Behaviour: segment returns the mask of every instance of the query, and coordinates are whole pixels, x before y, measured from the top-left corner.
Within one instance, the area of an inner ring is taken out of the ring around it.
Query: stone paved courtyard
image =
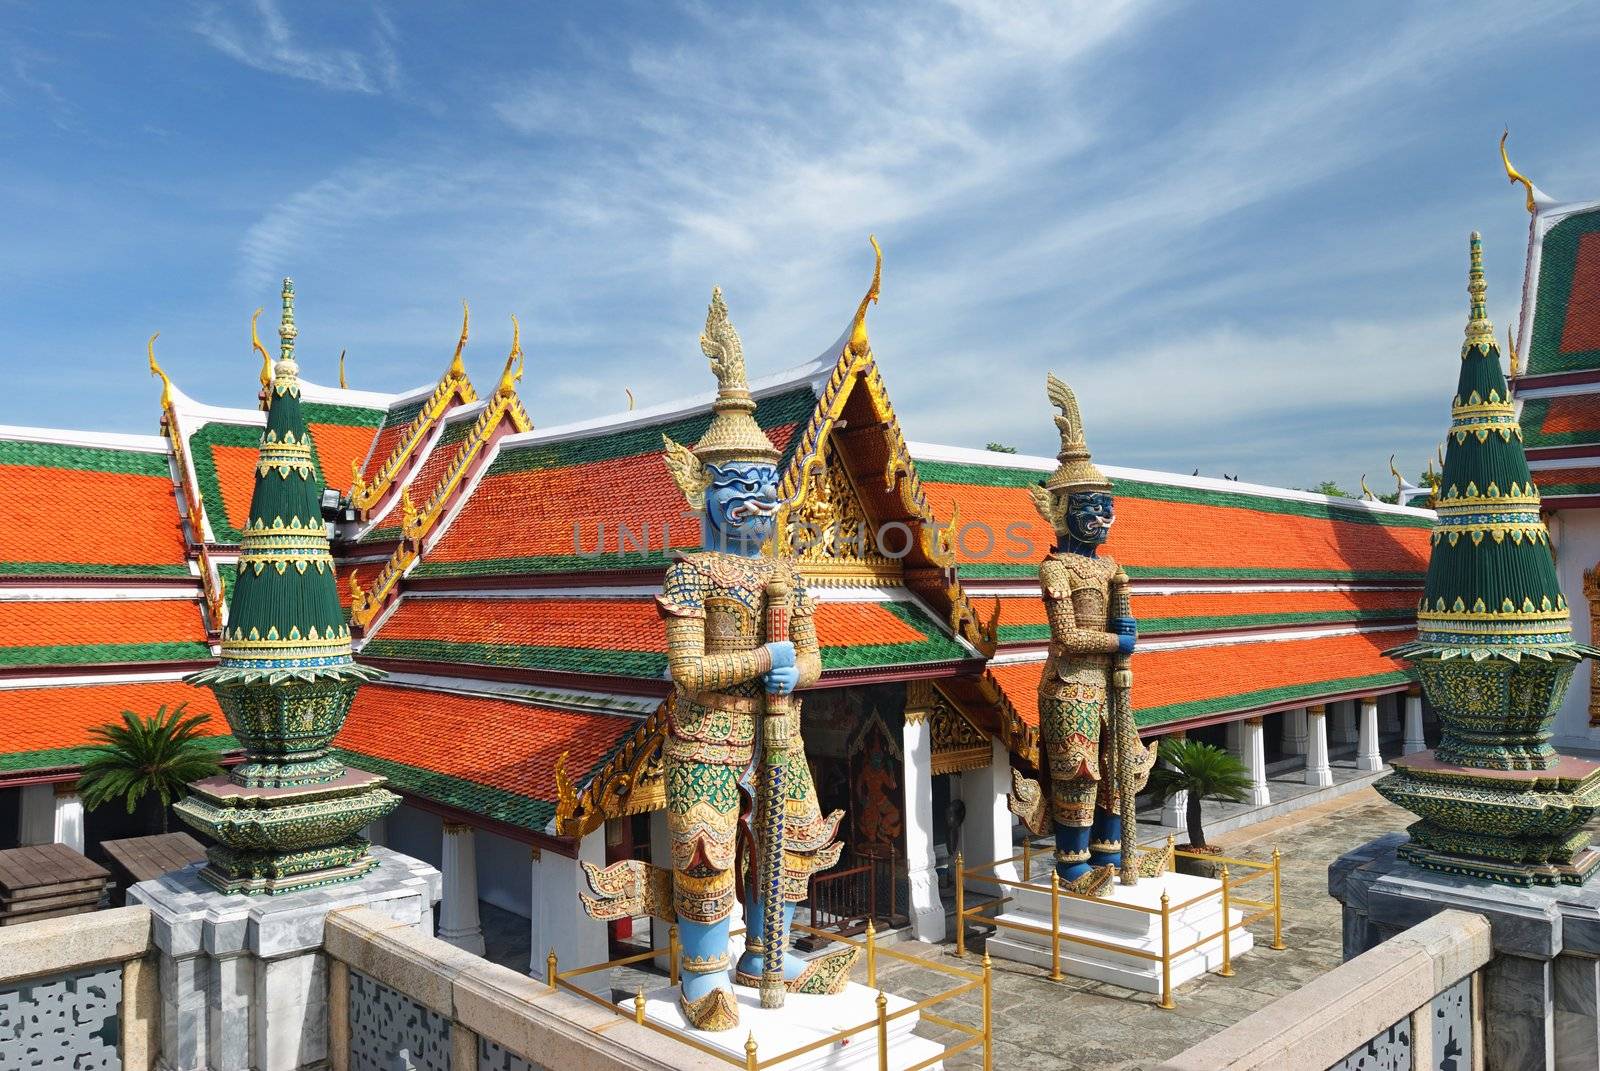
[[[1207,974],[1175,990],[1176,1009],[1160,1010],[1155,996],[1083,979],[1051,983],[1040,969],[1001,960],[993,960],[995,1069],[1046,1068],[1068,1071],[1134,1071],[1154,1066],[1341,963],[1341,924],[1338,904],[1326,894],[1327,865],[1340,854],[1383,833],[1405,828],[1411,817],[1366,788],[1342,797],[1212,839],[1230,855],[1267,860],[1275,844],[1282,852],[1285,952],[1270,951],[1270,921],[1256,924],[1257,948],[1236,960],[1234,978]],[[938,990],[932,974],[900,963],[880,967],[879,984],[892,993],[919,998]],[[956,964],[953,945],[930,946],[907,941],[895,949]],[[969,930],[967,965],[981,962],[982,931]],[[979,1067],[979,1059],[966,1053],[948,1063],[951,1068]],[[974,998],[956,1019],[975,1022],[980,1006]],[[926,1027],[918,1032],[940,1037]]]

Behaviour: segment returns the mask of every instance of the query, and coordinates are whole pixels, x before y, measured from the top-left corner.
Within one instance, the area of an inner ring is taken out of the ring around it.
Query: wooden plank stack
[[[132,885],[205,860],[205,848],[194,838],[183,831],[162,834],[102,841],[99,847],[108,863],[123,896]]]
[[[111,875],[109,871],[66,845],[47,844],[0,851],[0,927],[92,911],[101,906],[108,893]]]

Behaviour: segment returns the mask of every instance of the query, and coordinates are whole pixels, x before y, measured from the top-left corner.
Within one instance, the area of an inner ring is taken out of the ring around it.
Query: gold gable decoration
[[[556,765],[557,805],[553,829],[560,836],[581,837],[599,827],[608,819],[649,812],[665,806],[665,785],[662,755],[672,700],[669,696],[629,737],[580,792],[572,783],[567,768],[568,754],[564,752]]]
[[[991,760],[990,736],[970,718],[932,680],[920,680],[907,683],[906,717],[908,721],[927,719],[930,727],[931,745],[931,770],[934,775],[944,774],[988,766]]]
[[[829,442],[822,447],[823,463],[808,469],[803,493],[786,517],[789,543],[808,581],[823,584],[858,581],[899,583],[901,573],[898,563],[882,554],[877,544],[873,522],[864,509],[858,490],[838,450]]]

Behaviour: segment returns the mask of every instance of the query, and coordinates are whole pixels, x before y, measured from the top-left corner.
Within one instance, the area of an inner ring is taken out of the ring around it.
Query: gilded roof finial
[[[514,388],[515,384],[523,375],[524,356],[520,343],[520,326],[514,314],[512,318],[514,331],[512,347],[496,389],[495,393],[502,394],[511,392]]]
[[[1480,232],[1474,231],[1470,237],[1469,295],[1470,299],[1469,320],[1466,326],[1462,355],[1466,357],[1469,350],[1476,348],[1485,353],[1495,345],[1495,332],[1486,310],[1486,285],[1483,268],[1482,244]]]
[[[253,349],[262,356],[262,366],[260,374],[260,383],[262,388],[265,392],[272,382],[272,359],[259,338],[257,327],[257,320],[265,309],[257,308],[251,318],[251,341]],[[267,408],[264,394],[261,406],[263,410]]]
[[[866,323],[867,306],[879,302],[881,277],[882,257],[881,248],[874,235],[868,235],[875,253],[875,265],[873,277],[869,289],[861,301],[852,324],[848,346],[851,352],[860,355],[869,351],[870,345]]]
[[[170,379],[157,362],[154,352],[154,343],[159,336],[159,331],[150,336],[147,345],[147,352],[149,367],[152,375],[159,377],[163,384],[160,403],[164,412],[170,409],[172,404],[172,385]]]
[[[1360,478],[1360,485],[1362,493],[1362,499],[1370,501],[1375,500],[1375,496],[1367,484],[1365,473]]]
[[[1405,488],[1406,486],[1404,479],[1399,472],[1395,464],[1396,455],[1391,454],[1389,461],[1389,465],[1391,473],[1396,480],[1397,488],[1397,503],[1404,505]]]
[[[348,389],[345,367],[346,350],[342,349],[339,359],[339,385],[341,389]]]
[[[452,377],[465,378],[465,371],[462,359],[462,353],[469,336],[469,324],[470,312],[467,300],[463,298],[463,320],[460,335],[447,374]]]
[[[627,407],[628,411],[633,411],[636,405],[635,398],[631,389],[625,388],[625,392],[628,404]]]
[[[1529,214],[1537,213],[1534,185],[1513,166],[1509,160],[1506,149],[1506,142],[1510,132],[1506,127],[1500,140],[1500,153],[1505,171],[1511,184],[1521,183],[1526,188],[1526,207]]]
[[[1521,367],[1520,356],[1516,349],[1512,330],[1508,325],[1507,332],[1507,351],[1509,356],[1510,372],[1511,376],[1515,377],[1521,375]]]
[[[280,356],[273,369],[273,393],[280,393],[292,389],[298,392],[298,366],[295,356],[295,341],[297,333],[294,317],[294,286],[291,278],[285,276],[281,289],[282,307],[279,330],[280,344]]]

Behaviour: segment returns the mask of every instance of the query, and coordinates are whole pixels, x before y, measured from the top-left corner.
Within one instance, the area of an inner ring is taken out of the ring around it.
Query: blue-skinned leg
[[[1090,856],[1089,861],[1091,866],[1109,865],[1115,867],[1120,866],[1122,851],[1122,825],[1121,816],[1097,806],[1088,842]]]
[[[1067,825],[1057,822],[1056,827],[1056,873],[1063,889],[1083,895],[1100,896],[1110,884],[1115,869],[1102,865],[1093,865],[1091,861],[1090,843],[1091,827]]]
[[[854,947],[842,947],[808,959],[801,959],[789,950],[791,928],[797,904],[785,902],[782,917],[784,944],[783,974],[785,987],[790,992],[817,994],[833,994],[842,991],[849,982],[848,973],[859,951]],[[737,984],[757,987],[764,964],[764,955],[747,950],[740,956],[735,976]],[[752,893],[747,902],[747,932],[759,942],[764,916],[763,906],[759,898]]]
[[[680,972],[680,1003],[685,1015],[696,1028],[713,1031],[733,1028],[738,1022],[738,1012],[728,975],[729,919],[709,923],[691,921],[680,915],[678,921],[681,949]]]

